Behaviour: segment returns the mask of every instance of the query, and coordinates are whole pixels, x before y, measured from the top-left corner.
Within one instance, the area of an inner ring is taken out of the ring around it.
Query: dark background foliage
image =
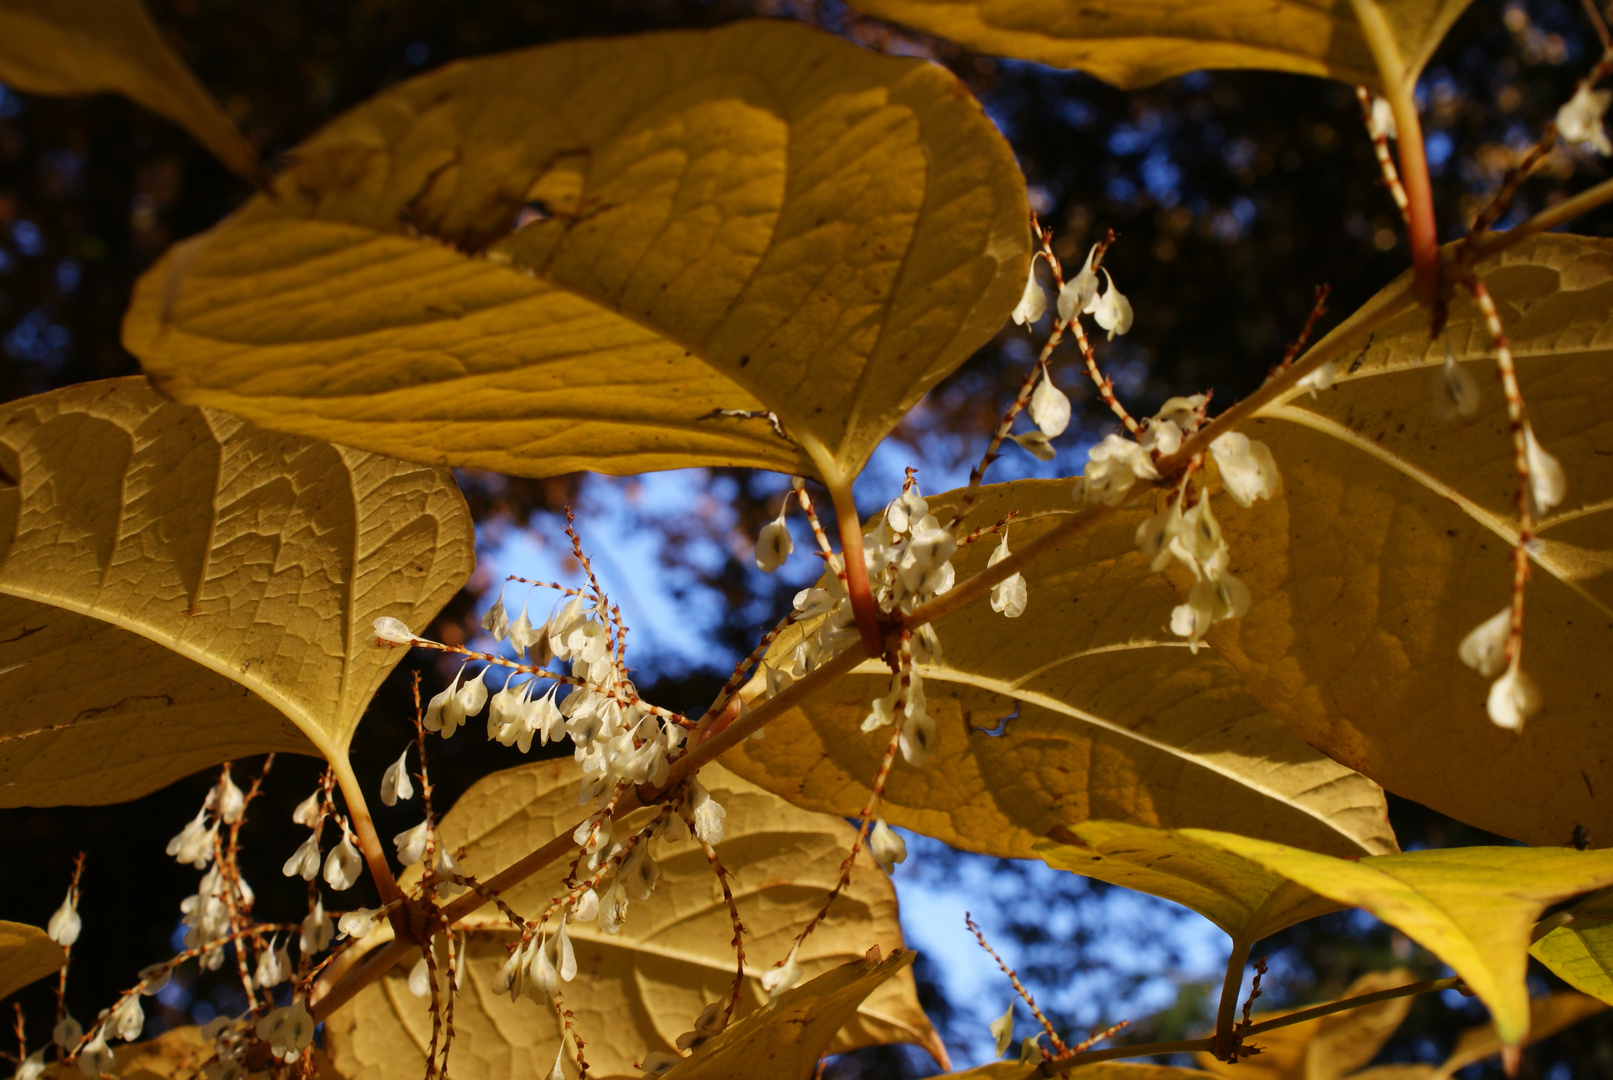
[[[1107,262],[1138,310],[1136,330],[1101,354],[1126,403],[1146,411],[1171,394],[1212,387],[1222,404],[1255,387],[1310,311],[1314,285],[1332,284],[1330,325],[1405,268],[1407,252],[1348,87],[1269,73],[1200,73],[1127,94],[1080,74],[985,57],[809,0],[151,0],[153,12],[172,43],[272,164],[325,121],[390,84],[454,59],[582,36],[707,26],[754,14],[803,19],[872,48],[935,58],[968,82],[1017,151],[1035,206],[1057,231],[1057,251],[1069,260],[1109,228],[1121,236]],[[134,280],[168,244],[209,227],[250,193],[177,128],[119,98],[49,99],[0,90],[0,399],[139,370],[119,343],[119,324]],[[42,924],[60,900],[74,853],[87,850],[83,935],[68,1004],[85,1021],[165,950],[196,873],[161,856],[161,843],[191,817],[211,778],[196,777],[128,805],[0,811],[0,861],[8,887],[0,916]],[[1421,86],[1442,238],[1457,237],[1596,56],[1597,42],[1584,9],[1571,2],[1477,0],[1433,59]],[[778,479],[714,469],[704,481],[709,513],[632,516],[633,524],[660,534],[660,570],[712,603],[706,666],[648,660],[639,680],[663,704],[698,711],[788,589],[754,573],[743,541],[775,510]],[[1044,994],[1104,965],[1092,947],[1133,934],[1171,959],[1169,928],[1097,919],[1105,886],[1002,860],[981,903],[994,907],[1023,958],[1026,981]],[[955,469],[974,454],[1024,374],[1032,346],[1012,325],[943,385],[896,435],[895,453]],[[1265,945],[1274,967],[1264,1005],[1336,996],[1356,974],[1400,962],[1431,976],[1438,962],[1373,920],[1343,914],[1291,929]],[[266,911],[299,911],[303,889],[280,876],[285,819],[318,778],[312,761],[281,758],[246,834],[245,871]],[[529,526],[550,529],[560,508],[589,496],[579,476],[533,481],[467,472],[461,479],[486,541]],[[1613,1075],[1613,1021],[1585,1023],[1525,1054],[1522,1075],[1563,1079]],[[1480,1007],[1450,996],[1421,999],[1382,1061],[1439,1060],[1463,1027],[1483,1020]],[[354,746],[360,775],[377,775],[406,736],[407,670],[381,693]],[[1506,224],[1607,174],[1602,160],[1559,150],[1524,190]],[[442,807],[480,775],[514,760],[466,737],[433,751]],[[1406,848],[1493,841],[1465,826],[1395,798],[1391,817]],[[201,979],[153,1004],[154,1029],[239,1006],[226,981]],[[1138,1039],[1182,1037],[1202,1031],[1212,988],[1186,984],[1173,1007],[1127,1034]],[[926,1061],[901,1049],[854,1054],[831,1065],[832,1076],[922,1076]],[[472,637],[480,574],[433,629],[443,641]],[[1112,423],[1085,385],[1074,393],[1082,448]],[[1072,446],[1048,467],[1009,457],[1000,476],[1074,474],[1085,452]],[[921,992],[942,1032],[959,1009],[921,961]],[[49,1028],[50,996],[41,986],[23,994],[36,1044]],[[953,856],[928,843],[922,873],[946,876]],[[1613,215],[1602,211],[1575,226],[1598,236],[1613,231]],[[414,823],[405,813],[380,811],[383,836]],[[420,658],[429,693],[450,674]],[[1493,1061],[1463,1077],[1500,1075]],[[237,765],[243,787],[259,762]],[[1070,1026],[1091,1016],[1054,1016]]]

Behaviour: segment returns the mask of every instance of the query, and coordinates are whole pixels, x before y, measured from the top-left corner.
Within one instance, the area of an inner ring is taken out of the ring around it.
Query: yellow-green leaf
[[[820,1058],[830,1048],[842,1026],[854,1017],[860,1004],[896,973],[906,971],[916,954],[901,949],[882,961],[872,958],[849,962],[781,995],[770,1007],[754,1011],[695,1050],[688,1059],[666,1073],[668,1080],[752,1080],[761,1076],[781,1080],[807,1080],[814,1075]]]
[[[1530,1003],[1530,1024],[1528,1042],[1535,1042],[1548,1037],[1588,1017],[1605,1011],[1607,1006],[1591,997],[1569,992],[1562,992],[1533,999]],[[1482,1025],[1463,1031],[1451,1055],[1433,1074],[1434,1080],[1445,1080],[1464,1068],[1501,1052],[1503,1044],[1493,1025]]]
[[[0,0],[0,81],[28,93],[66,95],[118,92],[183,126],[231,170],[256,183],[263,172],[255,151],[178,56],[169,48],[140,0]]]
[[[657,841],[652,852],[663,873],[651,899],[631,902],[625,927],[616,936],[602,934],[595,923],[570,924],[580,972],[564,989],[567,1005],[577,1013],[591,1064],[607,1075],[639,1075],[630,1066],[650,1051],[669,1051],[705,1005],[729,993],[735,974],[731,921],[720,888],[700,847],[691,841],[673,847]],[[789,950],[792,937],[821,905],[854,835],[843,821],[799,809],[712,764],[699,777],[726,812],[726,837],[717,847],[746,928],[747,977],[737,1016],[747,1016],[767,1001],[759,977]],[[467,848],[461,862],[468,873],[486,878],[576,824],[580,766],[569,759],[509,769],[478,780],[443,820],[446,844]],[[463,923],[473,929],[467,972],[472,991],[458,1004],[457,1080],[547,1075],[559,1045],[555,1016],[526,999],[512,1003],[489,988],[513,935],[494,910],[486,907]],[[352,1080],[378,1080],[423,1069],[431,1022],[426,1005],[406,989],[408,966],[402,966],[326,1022],[336,1066]],[[859,958],[875,945],[888,954],[903,947],[893,886],[864,851],[827,920],[803,945],[798,960],[807,978]],[[834,1052],[896,1041],[916,1042],[945,1064],[945,1050],[919,1005],[911,973],[903,970],[872,990],[842,1025]],[[502,894],[518,913],[533,918],[559,893],[570,861],[564,859]],[[619,837],[645,819],[642,811],[617,828]]]
[[[1613,918],[1579,914],[1575,908],[1573,920],[1554,929],[1532,944],[1530,951],[1533,956],[1574,988],[1613,1006]]]
[[[1337,1080],[1350,1075],[1373,1058],[1403,1022],[1414,1000],[1409,995],[1277,1028],[1249,1038],[1248,1044],[1259,1048],[1259,1054],[1230,1064],[1203,1051],[1195,1056],[1201,1068],[1213,1074],[1247,1080]],[[1406,968],[1366,973],[1338,995],[1340,1000],[1408,985],[1417,980]],[[1254,1015],[1255,1023],[1278,1018],[1293,1010]]]
[[[1007,621],[982,598],[936,623],[945,656],[919,666],[929,713],[937,720],[938,748],[923,769],[897,760],[885,790],[885,818],[970,851],[1029,858],[1035,841],[1060,824],[1104,817],[1150,825],[1219,827],[1339,854],[1379,853],[1396,849],[1378,787],[1306,746],[1252,698],[1231,666],[1206,649],[1195,655],[1166,627],[1176,591],[1136,548],[1135,529],[1150,510],[1125,509],[1057,548],[1026,571],[1029,605],[1019,621]],[[870,701],[889,692],[890,673],[878,660],[866,662],[724,757],[730,767],[802,806],[842,815],[856,815],[865,801],[892,730],[860,731]],[[1023,481],[984,488],[965,524],[990,524],[1016,509],[1009,546],[1020,547],[1056,526],[1077,509],[1068,481]],[[983,568],[997,540],[989,536],[953,559],[960,580]],[[785,636],[771,653],[786,656],[794,640]],[[947,505],[952,496],[940,495],[930,505]]]
[[[933,64],[880,56],[797,24],[758,20],[712,30],[576,41],[455,64],[391,88],[335,121],[295,150],[272,196],[258,196],[213,231],[172,252],[139,282],[123,338],[166,394],[227,410],[260,424],[418,460],[539,476],[580,469],[621,473],[706,464],[748,465],[848,479],[908,408],[998,330],[1023,290],[1029,255],[1026,194],[1010,149],[957,79]],[[719,410],[773,410],[796,440],[781,439],[764,420],[713,416]]]
[[[1239,856],[1189,838],[1187,834],[1107,821],[1090,821],[1058,829],[1035,845],[1035,853],[1055,867],[1171,900],[1202,914],[1236,941],[1252,943],[1297,923],[1346,907]]]
[[[851,0],[854,6],[873,15],[951,39],[977,51],[1084,70],[1124,89],[1141,87],[1192,70],[1226,68],[1258,68],[1328,77],[1354,84],[1379,85],[1379,74],[1350,0],[1209,0],[1152,0],[1087,0],[1079,4],[1063,0]],[[1413,79],[1470,0],[1383,0],[1380,7]]]
[[[1525,980],[1531,931],[1541,912],[1552,903],[1613,883],[1613,851],[1581,852],[1566,848],[1476,847],[1407,852],[1350,861],[1256,839],[1196,828],[1146,836],[1148,829],[1102,822],[1100,836],[1111,838],[1132,834],[1158,870],[1165,861],[1157,853],[1175,844],[1180,871],[1159,873],[1150,891],[1194,907],[1202,893],[1203,870],[1189,869],[1211,850],[1236,857],[1247,869],[1213,854],[1206,861],[1238,887],[1253,892],[1264,887],[1286,913],[1298,909],[1305,890],[1337,905],[1363,908],[1439,956],[1491,1010],[1497,1032],[1508,1044],[1517,1044],[1529,1033],[1529,1001]],[[1055,865],[1079,871],[1079,850],[1050,840],[1042,842],[1042,855]],[[1243,944],[1299,920],[1288,914],[1267,921],[1253,920]],[[1281,880],[1298,890],[1289,894],[1266,883]],[[1077,839],[1096,824],[1067,829]],[[1195,889],[1177,886],[1178,877]]]
[[[473,523],[449,473],[298,437],[261,431],[223,413],[173,404],[136,378],[84,384],[0,406],[0,678],[9,707],[0,719],[0,806],[103,803],[129,799],[217,761],[274,749],[335,755],[343,752],[370,698],[404,651],[371,645],[373,619],[389,615],[421,629],[468,577],[473,561]]]
[[[30,925],[0,920],[0,999],[4,999],[18,990],[60,969],[65,961],[65,951],[41,929]]]
[[[1601,403],[1613,397],[1613,241],[1547,234],[1516,245],[1483,274],[1506,324],[1534,432],[1567,472],[1567,500],[1543,518],[1528,594],[1522,667],[1539,684],[1545,707],[1519,734],[1498,728],[1485,715],[1489,682],[1459,662],[1456,649],[1465,634],[1509,604],[1516,523],[1511,445],[1488,332],[1474,306],[1460,290],[1442,339],[1429,342],[1427,313],[1408,309],[1381,326],[1364,354],[1340,366],[1338,385],[1313,400],[1302,391],[1270,407],[1242,430],[1269,445],[1284,479],[1285,497],[1220,514],[1235,572],[1254,594],[1250,613],[1212,629],[1208,641],[1244,676],[1254,695],[1316,747],[1395,792],[1492,832],[1537,844],[1567,844],[1580,824],[1601,842],[1613,833],[1613,718],[1602,703],[1613,700],[1613,665],[1586,661],[1613,652],[1613,475],[1605,463],[1613,447],[1613,422]],[[1468,421],[1442,421],[1433,416],[1433,385],[1449,347],[1482,391],[1479,413]],[[1404,290],[1394,284],[1363,310],[1375,309]]]

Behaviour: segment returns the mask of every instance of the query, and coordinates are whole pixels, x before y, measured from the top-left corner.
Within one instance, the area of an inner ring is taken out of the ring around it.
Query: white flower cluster
[[[283,874],[288,877],[300,876],[306,881],[313,881],[321,872],[321,836],[324,823],[329,813],[329,806],[317,790],[301,803],[293,812],[293,822],[310,828],[310,835],[283,865]],[[342,837],[323,860],[325,882],[334,890],[344,891],[355,884],[364,867],[363,857],[354,843],[346,821],[338,816],[337,823]]]
[[[1153,559],[1153,570],[1161,571],[1174,559],[1191,569],[1196,580],[1186,602],[1172,610],[1171,631],[1187,639],[1195,653],[1207,630],[1215,623],[1246,614],[1251,600],[1247,588],[1228,571],[1230,551],[1211,509],[1208,490],[1203,492],[1192,507],[1184,510],[1181,495],[1173,506],[1141,523],[1135,536],[1139,548]],[[1086,504],[1118,505],[1139,480],[1158,480],[1157,458],[1177,453],[1186,438],[1198,431],[1207,399],[1202,395],[1171,398],[1148,422],[1137,442],[1112,433],[1091,449],[1085,474],[1074,490],[1075,497]],[[1209,447],[1224,490],[1240,507],[1276,495],[1281,480],[1269,447],[1232,431],[1216,438]]]
[[[255,895],[245,880],[237,875],[230,881],[214,861],[219,825],[240,823],[245,807],[245,798],[226,770],[219,784],[210,789],[197,816],[167,843],[166,852],[180,862],[206,871],[199,884],[197,892],[181,901],[182,923],[188,928],[183,941],[187,949],[204,947],[227,936],[231,930],[229,911],[231,904],[239,910],[251,908]],[[201,967],[216,971],[226,958],[221,944],[207,950],[200,959]]]
[[[1587,145],[1603,156],[1613,156],[1613,147],[1604,128],[1603,118],[1613,98],[1613,91],[1593,89],[1589,83],[1581,82],[1572,98],[1559,109],[1555,121],[1559,134],[1565,142],[1571,145]]]

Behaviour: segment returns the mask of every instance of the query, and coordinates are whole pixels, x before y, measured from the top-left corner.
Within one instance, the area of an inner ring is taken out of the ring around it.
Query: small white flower
[[[618,871],[618,879],[633,899],[646,900],[650,897],[661,874],[660,867],[649,854],[647,843],[641,842],[635,846]]]
[[[1214,439],[1210,446],[1211,453],[1219,469],[1224,488],[1238,505],[1249,508],[1256,499],[1274,497],[1280,487],[1280,479],[1276,464],[1267,445],[1237,432],[1228,432]]]
[[[1061,321],[1068,323],[1081,314],[1091,312],[1095,304],[1099,281],[1092,268],[1098,248],[1095,244],[1090,250],[1082,270],[1066,282],[1060,290],[1057,301],[1058,316]]]
[[[1181,445],[1184,437],[1183,429],[1173,420],[1159,417],[1154,417],[1139,435],[1139,442],[1150,455],[1168,456],[1177,452]]]
[[[756,544],[755,553],[756,567],[766,573],[774,573],[793,551],[793,542],[786,522],[787,500],[777,518],[761,528]]]
[[[562,1064],[564,1059],[565,1047],[564,1040],[562,1040],[554,1065],[546,1080],[566,1080]]]
[[[332,921],[323,910],[322,899],[316,899],[315,907],[302,921],[299,942],[301,953],[304,959],[327,947],[335,936],[335,928]]]
[[[226,824],[238,824],[243,818],[245,807],[245,796],[234,782],[227,769],[223,775],[218,786],[210,794],[210,799],[215,802],[219,818]]]
[[[1208,574],[1194,585],[1189,595],[1188,602],[1172,610],[1171,630],[1179,636],[1187,637],[1195,654],[1203,637],[1213,623],[1246,615],[1251,602],[1249,591],[1238,579],[1225,572]]]
[[[298,805],[294,810],[292,817],[293,823],[307,827],[312,829],[322,814],[322,805],[321,792],[316,791]]]
[[[770,1001],[774,1001],[800,981],[803,973],[796,959],[798,945],[792,949],[783,965],[769,970],[761,977],[762,988],[768,992]]]
[[[1029,432],[1009,436],[1011,440],[1040,461],[1051,461],[1056,457],[1056,451],[1048,436],[1039,430],[1034,430]]]
[[[679,1064],[684,1060],[681,1056],[664,1051],[652,1051],[646,1055],[638,1067],[642,1070],[642,1080],[656,1080],[665,1075],[675,1066]]]
[[[352,887],[362,872],[363,862],[361,854],[351,841],[350,837],[344,828],[342,839],[329,853],[325,861],[324,872],[325,881],[333,890],[344,891]]]
[[[413,797],[414,791],[407,769],[406,762],[410,743],[406,745],[398,760],[385,771],[381,780],[380,791],[381,800],[385,806],[394,806],[400,801],[408,801]]]
[[[687,1051],[700,1044],[722,1031],[723,1024],[720,1018],[724,1002],[720,1000],[708,1004],[697,1017],[692,1030],[682,1034],[677,1038],[675,1045],[679,1051]]]
[[[110,1075],[115,1065],[115,1056],[105,1041],[105,1025],[95,1031],[94,1036],[78,1054],[78,1064],[80,1072],[87,1077],[96,1077]]]
[[[1329,388],[1334,384],[1337,372],[1335,364],[1331,361],[1326,361],[1299,380],[1296,385],[1301,388],[1308,390],[1313,399],[1317,396],[1318,392]]]
[[[1525,421],[1524,428],[1526,447],[1526,459],[1530,471],[1529,486],[1535,514],[1540,515],[1561,503],[1566,493],[1566,481],[1563,469],[1556,457],[1544,450],[1535,437],[1529,422]]]
[[[991,605],[993,610],[1009,618],[1017,618],[1024,612],[1028,598],[1027,587],[1022,575],[1017,572],[991,588]],[[988,569],[1010,556],[1006,529],[998,546],[989,558],[987,564]]]
[[[1500,727],[1515,731],[1521,730],[1526,720],[1538,712],[1541,706],[1540,694],[1533,682],[1513,661],[1504,674],[1492,684],[1487,701],[1487,712],[1493,723]]]
[[[1560,108],[1556,116],[1556,125],[1563,140],[1571,145],[1588,145],[1604,156],[1613,156],[1613,144],[1609,140],[1603,125],[1603,117],[1613,99],[1613,90],[1593,90],[1588,84],[1582,82],[1571,99]]]
[[[254,973],[253,982],[258,988],[267,989],[280,984],[290,977],[292,970],[287,950],[276,940],[261,951]]]
[[[1509,605],[1468,633],[1459,645],[1458,656],[1463,663],[1488,679],[1496,676],[1507,663],[1506,655],[1511,629],[1511,606]]]
[[[41,1049],[28,1056],[19,1066],[14,1075],[14,1080],[37,1080],[44,1075],[46,1067],[44,1060],[44,1050]]]
[[[1189,434],[1196,432],[1201,424],[1200,410],[1204,409],[1208,402],[1208,396],[1201,394],[1172,397],[1165,402],[1153,419],[1157,421],[1169,420],[1177,426],[1180,431]]]
[[[65,1052],[70,1052],[84,1036],[81,1026],[70,1014],[53,1027],[52,1040],[57,1047]]]
[[[1037,258],[1033,258],[1024,292],[1011,317],[1016,324],[1026,326],[1033,324],[1042,317],[1046,309],[1046,294],[1036,275]]]
[[[297,999],[289,1005],[276,1009],[259,1021],[256,1030],[259,1037],[269,1042],[273,1056],[288,1063],[297,1061],[312,1042],[314,1030],[314,1022],[301,1000]]]
[[[1374,140],[1380,138],[1397,139],[1398,135],[1392,107],[1386,98],[1374,95],[1372,101],[1368,124],[1369,134]]]
[[[172,966],[167,963],[157,963],[143,968],[139,973],[140,984],[139,989],[142,996],[153,996],[160,992],[171,980]]]
[[[1090,449],[1082,484],[1077,488],[1087,504],[1098,502],[1108,505],[1117,505],[1139,478],[1151,480],[1158,479],[1159,475],[1141,444],[1111,433]]]
[[[394,839],[400,863],[405,867],[420,861],[423,856],[429,833],[429,822],[423,821],[416,826],[396,835]]]
[[[379,617],[373,621],[373,631],[377,645],[384,643],[398,645],[408,645],[413,643],[415,636],[401,620],[393,617]]]
[[[593,888],[586,888],[574,901],[571,910],[571,916],[574,921],[585,922],[592,922],[597,918],[600,906],[599,897]],[[669,821],[682,821],[681,816],[674,814],[669,816]]]
[[[509,641],[516,650],[518,656],[531,650],[536,646],[547,643],[548,634],[546,625],[534,628],[531,623],[525,604],[520,614],[510,626]],[[547,662],[548,656],[534,653],[532,659],[540,665]]]
[[[361,908],[344,913],[337,923],[339,932],[355,939],[363,938],[372,932],[382,909]]]
[[[990,1030],[994,1040],[996,1057],[1001,1058],[1013,1041],[1014,1005],[1011,1001],[1005,1013],[990,1024]]]
[[[905,840],[884,822],[883,818],[879,815],[870,831],[868,842],[870,854],[888,874],[893,872],[895,865],[904,861],[907,854]]]
[[[505,640],[509,636],[510,628],[510,622],[503,601],[503,594],[505,586],[501,586],[500,590],[494,602],[484,614],[481,620],[482,627],[497,641]]]
[[[426,959],[423,954],[410,971],[407,982],[407,986],[410,993],[417,998],[424,998],[429,995],[431,988],[430,968]]]
[[[1107,331],[1109,340],[1118,334],[1123,336],[1131,329],[1134,319],[1133,309],[1128,299],[1116,288],[1108,271],[1103,270],[1108,287],[1092,308],[1094,319],[1100,327]]]
[[[76,910],[76,897],[70,888],[62,904],[51,917],[47,925],[48,936],[55,942],[65,948],[69,948],[76,942],[82,930],[82,920]]]
[[[1044,435],[1051,439],[1059,436],[1066,430],[1071,416],[1071,404],[1069,398],[1054,385],[1050,372],[1045,369],[1032,394],[1028,408],[1030,417]]]
[[[566,930],[566,918],[562,916],[554,941],[555,956],[554,960],[555,968],[561,979],[567,982],[574,981],[578,968],[573,947]]]
[[[715,846],[723,840],[725,833],[725,823],[726,811],[706,790],[698,781],[693,781],[689,797],[692,808],[693,826],[696,837],[703,843]]]
[[[204,824],[207,809],[205,805],[193,820],[168,842],[165,851],[182,864],[188,864],[199,870],[205,869],[212,858],[214,841],[217,831],[216,823],[210,828]]]
[[[109,1013],[105,1025],[111,1028],[114,1034],[126,1042],[131,1042],[139,1037],[143,1029],[145,1019],[138,994],[131,994]]]
[[[1456,362],[1452,348],[1447,344],[1445,364],[1434,372],[1432,380],[1433,402],[1433,412],[1436,419],[1446,421],[1458,416],[1471,417],[1477,413],[1481,402],[1480,389],[1472,374],[1462,365]]]
[[[305,881],[312,881],[318,876],[321,860],[321,854],[319,844],[319,835],[316,831],[306,839],[283,865],[283,875],[289,877],[301,876]]]
[[[899,738],[899,747],[906,762],[915,767],[922,767],[928,762],[937,744],[937,729],[934,719],[928,715],[921,680],[915,671],[911,677],[906,705]]]
[[[496,974],[492,983],[492,989],[495,994],[510,994],[512,1001],[519,997],[524,987],[524,979],[525,955],[522,947],[518,942]]]

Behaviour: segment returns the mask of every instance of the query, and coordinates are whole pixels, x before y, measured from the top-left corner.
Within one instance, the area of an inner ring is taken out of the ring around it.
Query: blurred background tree
[[[1084,75],[983,56],[813,0],[148,0],[167,37],[272,164],[328,119],[392,83],[456,59],[563,39],[711,25],[754,15],[799,19],[877,50],[933,58],[967,82],[1017,151],[1034,207],[1056,231],[1059,255],[1075,260],[1108,228],[1120,235],[1107,263],[1138,311],[1133,333],[1099,351],[1124,403],[1146,414],[1171,394],[1212,388],[1221,405],[1254,388],[1307,318],[1316,284],[1333,286],[1324,331],[1407,266],[1406,248],[1350,89],[1322,80],[1260,72],[1198,73],[1125,94]],[[251,193],[179,129],[119,98],[47,99],[0,89],[0,394],[7,400],[75,382],[137,372],[117,333],[133,281],[167,245],[207,228]],[[776,511],[784,478],[729,469],[620,480],[577,475],[537,481],[462,473],[487,563],[430,632],[441,641],[472,640],[497,573],[529,571],[531,557],[566,571],[555,543],[561,509],[572,505],[635,627],[637,678],[653,700],[698,710],[812,568],[769,579],[753,569],[750,538]],[[913,856],[897,873],[910,937],[933,946],[917,968],[925,1003],[962,1062],[982,1058],[986,1022],[1010,999],[1006,979],[980,983],[956,906],[964,896],[1062,1028],[1088,1029],[1157,1012],[1127,1037],[1179,1039],[1207,1026],[1223,956],[1212,932],[1184,910],[1030,864],[966,856],[924,838],[909,838]],[[209,780],[201,776],[126,806],[0,811],[0,861],[12,883],[1,915],[42,924],[59,901],[75,851],[87,849],[83,937],[68,1003],[85,1020],[167,948],[195,874],[160,855],[161,839],[188,820]],[[1599,53],[1592,17],[1574,2],[1476,0],[1435,56],[1418,88],[1444,239],[1457,237]],[[934,392],[880,451],[860,493],[868,510],[887,499],[910,463],[928,492],[959,484],[1035,354],[1026,332],[1012,325]],[[1402,963],[1427,978],[1439,971],[1430,955],[1369,918],[1345,913],[1297,927],[1266,943],[1268,1008],[1336,995],[1361,972]],[[1420,1000],[1379,1061],[1439,1061],[1483,1009],[1453,993]],[[1602,1017],[1528,1050],[1521,1075],[1559,1080],[1613,1075],[1613,1022]],[[453,672],[415,656],[378,698],[353,754],[362,775],[380,774],[406,735],[408,664],[420,666],[431,692]],[[1075,399],[1079,436],[1046,465],[1014,450],[992,477],[1073,475],[1113,420],[1062,353],[1060,381]],[[1559,148],[1525,188],[1505,226],[1607,174],[1602,160]],[[238,985],[181,978],[161,998],[147,1033],[237,1007]],[[433,770],[445,806],[481,774],[519,761],[467,737],[442,744]],[[1495,842],[1493,837],[1393,797],[1390,815],[1405,848]],[[265,910],[298,908],[302,886],[279,875],[285,853],[253,840],[243,862]],[[826,1076],[919,1077],[935,1070],[919,1052],[886,1047],[833,1061]],[[281,759],[257,819],[282,823],[316,780],[312,761]],[[50,1022],[49,995],[39,986],[25,995],[36,1041]],[[1613,232],[1613,210],[1574,226],[1596,236]],[[1494,1060],[1460,1075],[1499,1077]],[[242,783],[261,763],[243,762],[235,774]],[[1561,986],[1537,966],[1538,989]]]

